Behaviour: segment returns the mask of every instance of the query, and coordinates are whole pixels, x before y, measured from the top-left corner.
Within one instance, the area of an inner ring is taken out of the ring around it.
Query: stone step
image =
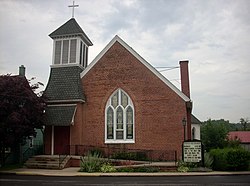
[[[33,168],[50,169],[63,169],[67,164],[70,159],[70,156],[64,157],[64,159],[60,164],[60,168],[59,165],[59,157],[58,155],[56,156],[41,155],[37,156],[34,156],[30,158],[26,161],[24,165],[28,168]]]
[[[51,164],[43,163],[45,164],[39,163],[25,163],[24,165],[28,168],[32,168],[47,169],[61,169],[62,167],[59,168],[59,164]]]

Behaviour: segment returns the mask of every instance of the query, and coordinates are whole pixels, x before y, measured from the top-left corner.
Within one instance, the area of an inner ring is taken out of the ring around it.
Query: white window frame
[[[33,148],[34,144],[34,136],[29,136],[28,143],[29,148]]]
[[[124,144],[125,143],[135,143],[135,115],[134,106],[132,100],[128,94],[123,90],[119,88],[120,89],[118,89],[112,93],[108,100],[106,104],[105,111],[105,142],[106,144],[115,143],[115,144],[120,143]],[[113,111],[114,115],[113,122],[113,132],[114,138],[112,139],[108,139],[107,136],[107,112],[109,107],[111,107]],[[127,139],[127,116],[126,114],[127,110],[130,106],[132,108],[133,116],[133,138],[131,139]],[[119,129],[115,128],[118,126],[116,124],[117,118],[116,114],[119,107],[121,107],[123,111],[123,129]],[[128,105],[124,108],[121,104],[121,95],[122,91],[128,98]],[[113,107],[111,103],[111,99],[113,96],[113,95],[117,93],[118,90],[118,106],[115,108]],[[123,130],[123,138],[125,139],[116,139],[116,131],[118,130]]]
[[[81,63],[79,63],[80,59],[80,46],[82,41],[84,47],[84,44],[87,49],[88,47],[84,41],[78,37],[67,37],[65,38],[54,39],[53,48],[53,54],[52,59],[53,63],[51,64],[56,65],[62,65],[77,64],[81,65]],[[68,62],[66,63],[62,63],[63,44],[64,39],[65,40],[69,40],[68,53]],[[74,63],[70,62],[70,56],[71,44],[71,40],[73,40],[76,39],[76,59]],[[58,64],[55,63],[55,55],[56,43],[57,41],[61,41],[61,50],[60,59],[60,63]],[[86,68],[85,65],[86,64],[85,59],[86,54],[83,54],[82,52],[83,58],[83,63],[82,65],[85,69]],[[82,49],[83,51],[83,46]]]
[[[11,148],[10,147],[6,147],[5,149],[5,153],[11,153]]]

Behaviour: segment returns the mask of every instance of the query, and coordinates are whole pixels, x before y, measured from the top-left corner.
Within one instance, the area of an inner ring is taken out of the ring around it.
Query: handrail
[[[60,169],[63,162],[67,157],[68,156],[70,155],[70,147],[69,149],[70,145],[65,145],[63,149],[63,154],[59,154],[59,167],[58,168]]]
[[[175,150],[162,150],[142,149],[130,149],[123,146],[115,147],[117,146],[110,146],[104,147],[88,145],[68,145],[64,147],[66,147],[68,152],[67,155],[73,154],[76,155],[84,156],[85,154],[86,156],[89,151],[100,151],[104,157],[110,158],[116,153],[135,153],[136,155],[143,154],[147,157],[147,159],[151,161],[155,160],[166,161],[174,161],[176,164],[177,160],[177,151]],[[66,157],[63,159],[64,160]]]
[[[67,157],[69,155],[60,155],[59,153],[59,167],[57,168],[61,169],[61,166],[63,162]]]
[[[33,145],[32,148],[28,148],[22,153],[22,157],[21,161],[24,162],[25,161],[30,157],[34,155],[39,154],[38,152],[40,147],[41,149],[42,145]],[[31,153],[31,155],[28,155],[28,153]],[[27,158],[24,157],[27,155]]]

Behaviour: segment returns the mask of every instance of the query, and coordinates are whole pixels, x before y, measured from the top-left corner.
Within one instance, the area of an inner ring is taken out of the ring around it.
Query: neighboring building
[[[26,143],[22,146],[21,147],[21,153],[22,157],[21,158],[22,162],[26,161],[29,157],[40,154],[42,154],[44,153],[43,136],[43,129],[35,129],[36,133],[36,137],[32,136],[26,139]]]
[[[181,156],[181,151],[182,143],[184,139],[182,121],[184,117],[187,122],[186,128],[187,134],[187,139],[191,139],[191,116],[192,104],[190,97],[188,67],[188,61],[180,61],[182,88],[182,92],[177,88],[118,36],[115,36],[88,66],[88,47],[93,46],[90,40],[73,17],[63,25],[49,35],[54,40],[53,59],[49,80],[45,92],[48,99],[46,112],[45,143],[45,154],[79,154],[80,149],[86,146],[106,149],[115,148],[140,150],[165,151],[173,151],[177,152],[178,160]],[[195,130],[195,137],[198,136],[199,130]]]
[[[249,151],[250,151],[250,131],[231,131],[230,133],[229,131],[228,138],[230,140],[238,140],[240,141],[240,145],[245,149]]]
[[[28,136],[24,144],[16,144],[15,147],[10,148],[6,148],[5,153],[6,159],[5,163],[8,164],[13,164],[23,162],[27,160],[30,157],[34,155],[41,154],[43,153],[43,129],[35,129],[36,133],[36,137],[32,136],[31,135],[28,139]],[[22,64],[19,68],[19,75],[17,75],[11,76],[12,79],[17,81],[18,82],[22,82],[23,85],[25,85],[29,86],[29,83],[25,76],[25,68]]]

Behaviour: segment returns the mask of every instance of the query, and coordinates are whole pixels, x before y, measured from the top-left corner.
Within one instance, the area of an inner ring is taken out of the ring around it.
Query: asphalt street
[[[115,186],[122,185],[150,185],[154,186],[171,185],[238,185],[249,185],[250,181],[250,175],[243,175],[221,176],[178,176],[168,177],[170,176],[164,177],[165,176],[159,177],[77,177],[79,176],[73,177],[64,177],[42,176],[35,176],[13,175],[0,175],[0,185],[3,186],[63,186],[68,185],[72,186],[87,185],[93,186],[94,185],[104,186],[109,185]]]

